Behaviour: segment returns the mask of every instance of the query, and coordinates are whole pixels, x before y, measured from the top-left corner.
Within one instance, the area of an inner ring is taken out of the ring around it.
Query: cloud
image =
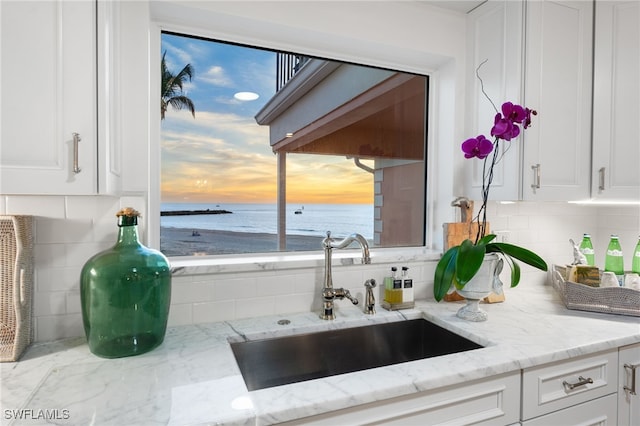
[[[233,83],[232,79],[228,76],[224,68],[218,65],[212,65],[203,73],[196,74],[196,79],[215,86],[224,87],[233,87]]]

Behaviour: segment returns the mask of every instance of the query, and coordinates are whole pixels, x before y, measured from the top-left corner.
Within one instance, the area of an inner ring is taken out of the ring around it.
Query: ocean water
[[[231,211],[231,214],[173,216],[161,216],[161,226],[177,228],[218,230],[251,233],[262,233],[277,234],[277,204],[216,204],[194,203],[161,203],[161,211],[219,209]],[[373,239],[373,205],[351,204],[316,204],[294,205],[289,204],[286,209],[287,235],[324,236],[327,231],[331,231],[333,237],[345,237],[355,232],[359,233],[368,239]],[[301,210],[303,214],[295,214],[295,210]]]

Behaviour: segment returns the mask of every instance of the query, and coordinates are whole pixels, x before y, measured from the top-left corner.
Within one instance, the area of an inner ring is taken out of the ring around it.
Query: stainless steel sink
[[[482,348],[480,345],[423,319],[417,319],[320,332],[276,338],[230,343],[248,390],[255,390],[373,368]]]

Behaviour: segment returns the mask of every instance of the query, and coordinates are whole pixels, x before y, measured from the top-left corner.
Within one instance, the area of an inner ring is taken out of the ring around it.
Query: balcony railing
[[[310,58],[308,57],[292,54],[282,53],[278,53],[276,60],[276,92],[286,85],[286,84],[301,68]]]

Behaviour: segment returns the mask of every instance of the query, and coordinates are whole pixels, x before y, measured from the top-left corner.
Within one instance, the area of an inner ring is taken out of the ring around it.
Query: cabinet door
[[[629,426],[640,425],[640,343],[634,345],[620,348],[619,355],[619,361],[620,365],[619,372],[618,399],[618,425],[623,426]]]
[[[593,1],[534,1],[525,3],[527,20],[525,39],[526,64],[525,69],[525,105],[538,111],[532,126],[524,134],[523,199],[528,200],[575,200],[586,199],[590,197],[591,140]]]
[[[640,200],[640,3],[636,0],[630,1],[609,1],[596,3],[594,74],[594,101],[592,195],[594,198],[611,200]]]
[[[96,192],[96,116],[95,1],[72,2],[59,0],[55,1],[0,1],[1,76],[0,81],[1,102],[0,109],[1,144],[0,159],[0,194],[87,194]],[[77,162],[80,172],[74,172],[74,152],[73,133],[78,133],[81,140],[78,144]]]
[[[491,102],[500,110],[501,104],[507,100],[521,105],[522,97],[522,44],[524,13],[523,2],[489,1],[475,9],[467,16],[467,82],[468,98],[466,115],[471,119],[466,120],[465,136],[472,137],[482,134],[491,139],[490,130],[493,125],[496,112]],[[512,142],[503,142],[501,146],[504,155],[494,170],[494,178],[491,189],[490,198],[497,200],[516,200],[520,198],[519,190],[521,186],[520,171],[521,144],[519,138]],[[473,198],[479,196],[482,186],[483,161],[475,159],[465,162],[467,196]],[[476,70],[482,79],[482,86],[476,75]],[[482,93],[483,88],[490,100]]]

